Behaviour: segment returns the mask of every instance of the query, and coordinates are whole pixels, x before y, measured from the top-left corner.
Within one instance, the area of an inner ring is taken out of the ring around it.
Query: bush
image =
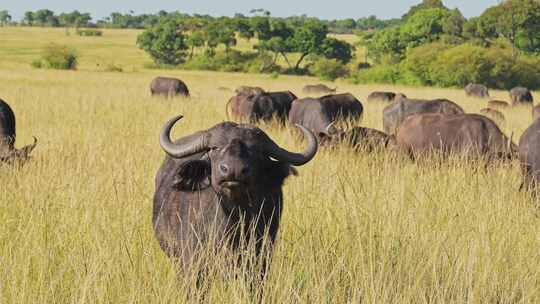
[[[279,71],[279,67],[274,64],[271,57],[265,53],[259,54],[258,53],[242,52],[232,49],[225,52],[216,52],[212,50],[205,52],[201,55],[195,56],[190,60],[181,66],[183,69],[198,70],[204,70],[230,72],[237,72],[260,73],[264,72],[269,73]]]
[[[44,49],[42,56],[40,60],[36,60],[32,62],[32,66],[36,68],[45,68],[56,69],[71,70],[75,70],[77,65],[77,59],[78,57],[75,51],[71,49],[64,45],[51,44]]]
[[[340,62],[336,59],[317,58],[309,68],[310,73],[314,75],[319,77],[320,79],[325,80],[333,81],[338,78],[347,76],[349,72],[347,68]]]
[[[374,67],[357,71],[353,76],[353,82],[358,84],[381,83],[386,83],[395,84],[399,82],[400,78],[400,72],[398,67],[394,65],[380,65]]]
[[[103,31],[102,31],[98,29],[77,29],[76,31],[77,35],[82,36],[95,36],[95,37],[104,35],[103,34]]]

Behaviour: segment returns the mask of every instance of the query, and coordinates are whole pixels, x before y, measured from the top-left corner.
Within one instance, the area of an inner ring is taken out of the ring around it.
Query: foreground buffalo
[[[540,118],[540,105],[535,105],[537,106],[534,106],[532,110],[532,114],[533,120],[537,120],[535,119]]]
[[[436,113],[411,115],[402,123],[397,132],[396,137],[397,144],[400,149],[407,152],[412,156],[416,156],[435,151],[441,152],[445,155],[453,153],[465,154],[477,156],[483,156],[488,159],[501,158],[511,158],[517,151],[517,147],[504,135],[496,124],[488,118],[484,116],[476,114],[470,114],[448,115]]]
[[[0,98],[0,162],[7,162],[22,161],[27,160],[30,156],[30,154],[36,146],[37,140],[34,136],[34,144],[26,146],[21,149],[15,149],[16,129],[16,122],[14,113],[9,105]]]
[[[384,102],[392,102],[400,98],[407,98],[404,94],[398,93],[398,94],[391,92],[377,92],[377,91],[369,94],[367,100],[369,102],[381,101]]]
[[[337,89],[338,88],[330,88],[327,86],[323,84],[318,84],[316,85],[308,85],[304,86],[303,91],[304,93],[309,94],[322,94],[335,93]]]
[[[533,102],[533,97],[531,92],[529,89],[522,87],[515,87],[517,88],[513,88],[510,92],[510,97],[512,101],[512,105],[528,104],[532,104]]]
[[[507,102],[498,100],[492,100],[488,102],[488,108],[497,109],[501,109],[508,108],[509,106],[509,104]]]
[[[306,127],[316,134],[322,143],[330,139],[330,137],[337,134],[337,130],[333,125],[334,122],[341,121],[358,121],[361,117],[363,113],[363,107],[359,100],[350,94],[338,94],[336,95],[329,95],[318,98],[310,98],[298,99],[293,102],[289,115],[289,122],[292,124],[299,124]]]
[[[519,142],[519,156],[523,178],[523,183],[521,187],[523,189],[532,190],[538,187],[540,180],[540,119],[536,119],[522,135]]]
[[[489,98],[489,91],[487,87],[483,85],[478,84],[474,84],[470,83],[472,84],[468,84],[465,88],[466,95],[470,97],[485,98]]]
[[[283,205],[282,185],[293,170],[291,166],[302,166],[314,158],[318,148],[316,137],[306,128],[299,126],[308,140],[308,147],[303,153],[292,153],[278,146],[265,132],[253,126],[228,122],[221,123],[207,130],[197,132],[172,142],[170,138],[171,127],[183,117],[179,116],[167,121],[160,135],[160,145],[167,155],[156,177],[156,191],[154,196],[153,223],[156,236],[163,250],[169,255],[180,259],[186,267],[204,255],[205,249],[212,248],[226,248],[235,250],[239,254],[249,243],[255,245],[256,253],[260,254],[263,249],[263,240],[272,245],[277,236]]]
[[[180,80],[175,78],[161,77],[156,77],[151,83],[150,87],[151,95],[159,95],[168,97],[172,97],[180,95],[181,96],[189,97],[189,91],[185,83]]]
[[[494,121],[498,124],[501,124],[505,122],[506,120],[503,114],[499,111],[494,109],[489,108],[485,108],[480,110],[480,113],[488,117]]]
[[[228,117],[230,111],[234,119],[242,121],[248,121],[251,123],[257,123],[260,121],[270,122],[273,118],[277,118],[282,123],[286,123],[292,103],[297,98],[291,91],[285,91],[283,92],[273,92],[261,93],[253,95],[238,94],[230,99],[226,106],[226,112]]]
[[[431,113],[454,114],[463,114],[464,110],[458,105],[451,101],[445,99],[427,100],[423,100],[407,99],[401,98],[394,103],[386,107],[383,111],[383,124],[385,132],[390,135],[394,135],[400,124],[410,115],[422,113]]]

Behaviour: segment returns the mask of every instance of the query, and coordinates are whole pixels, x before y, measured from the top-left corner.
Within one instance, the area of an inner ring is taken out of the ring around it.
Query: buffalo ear
[[[193,160],[185,163],[179,168],[174,178],[173,182],[172,187],[180,191],[193,191],[202,190],[208,188],[211,184],[210,180],[211,174],[211,166],[209,162],[204,160]]]

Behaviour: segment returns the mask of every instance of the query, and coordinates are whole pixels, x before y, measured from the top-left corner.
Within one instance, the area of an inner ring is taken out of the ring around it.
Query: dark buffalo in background
[[[234,119],[242,121],[248,121],[252,123],[257,123],[260,121],[270,122],[273,118],[277,118],[281,123],[285,123],[288,117],[292,102],[297,98],[291,91],[284,91],[282,92],[268,92],[251,95],[238,94],[230,99],[226,106],[227,117],[231,113]]]
[[[378,101],[385,102],[394,102],[396,99],[401,98],[408,98],[404,94],[398,93],[397,94],[392,92],[381,92],[375,91],[377,92],[373,92],[368,95],[367,100],[369,102],[374,102]]]
[[[506,120],[504,115],[499,111],[494,109],[489,108],[485,108],[480,110],[480,113],[491,119],[498,124],[501,124],[505,122]]]
[[[492,100],[488,102],[488,108],[495,109],[502,109],[507,108],[510,106],[507,102],[498,100]]]
[[[513,144],[509,138],[504,135],[496,124],[491,120],[484,116],[476,114],[465,114],[449,115],[437,113],[429,113],[425,114],[419,114],[410,116],[402,123],[397,132],[396,137],[397,147],[415,157],[429,152],[438,151],[446,155],[450,153],[454,153],[483,156],[489,159],[500,158],[511,158],[517,151],[517,147]]]
[[[512,103],[512,105],[528,104],[532,104],[533,102],[533,97],[531,92],[529,89],[522,87],[515,87],[517,88],[513,88],[510,92],[510,96]]]
[[[489,91],[487,87],[483,85],[479,84],[474,84],[470,83],[472,84],[468,84],[465,88],[466,95],[470,97],[483,98],[489,98]]]
[[[235,93],[239,95],[245,95],[247,96],[260,94],[265,93],[265,90],[263,88],[251,86],[241,86],[235,89]]]
[[[293,102],[289,115],[289,122],[292,124],[299,124],[306,127],[316,134],[321,142],[323,143],[329,140],[331,136],[338,134],[338,130],[332,124],[336,122],[352,121],[354,122],[359,120],[363,113],[363,106],[359,100],[349,93],[345,94],[329,95],[318,98],[310,98],[298,99]]]
[[[385,132],[390,135],[394,135],[397,129],[404,120],[410,115],[422,113],[431,113],[454,114],[462,114],[466,112],[458,105],[450,100],[444,99],[429,100],[409,99],[401,98],[392,104],[387,106],[383,111],[383,124]]]
[[[523,177],[522,189],[532,190],[537,188],[540,181],[540,119],[535,119],[531,126],[528,127],[521,137],[519,143],[519,153],[520,165]]]
[[[323,84],[317,84],[315,85],[308,85],[304,86],[303,90],[303,93],[310,94],[322,94],[335,93],[337,89],[338,88],[333,88],[333,89]]]
[[[189,97],[189,91],[185,83],[179,79],[166,77],[157,77],[152,80],[150,87],[151,95],[154,96],[156,95],[169,97],[180,96]]]
[[[343,132],[338,132],[340,133],[332,137],[330,143],[331,145],[336,146],[341,145],[342,143],[357,150],[368,152],[379,151],[387,148],[391,140],[391,137],[385,133],[381,131],[374,129],[362,127],[355,127],[350,130]]]
[[[34,136],[34,144],[25,146],[21,149],[15,149],[16,133],[16,121],[14,112],[8,104],[4,100],[0,99],[0,162],[10,162],[27,160],[30,156],[30,154],[36,146],[37,140]]]
[[[537,105],[533,107],[532,112],[533,121],[537,119],[538,118],[540,118],[540,105]]]
[[[305,151],[298,153],[289,152],[280,147],[264,132],[255,126],[225,122],[208,129],[184,137],[174,142],[170,138],[171,127],[183,117],[179,116],[167,121],[160,134],[160,145],[167,155],[156,176],[156,191],[154,196],[153,219],[155,234],[163,250],[170,256],[177,257],[187,268],[195,260],[210,246],[230,248],[238,253],[243,251],[249,242],[255,245],[256,253],[260,254],[263,249],[263,239],[271,246],[274,242],[278,232],[283,205],[282,185],[287,177],[296,171],[290,166],[301,166],[312,160],[318,149],[316,138],[306,127],[298,126],[308,140],[308,146]]]

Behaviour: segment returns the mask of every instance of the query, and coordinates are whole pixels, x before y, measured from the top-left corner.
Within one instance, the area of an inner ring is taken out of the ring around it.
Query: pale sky
[[[281,17],[306,14],[324,19],[335,19],[352,18],[356,19],[373,15],[383,19],[399,17],[405,13],[410,6],[421,2],[421,0],[291,0],[165,0],[80,0],[0,0],[0,10],[6,9],[10,12],[14,19],[19,20],[23,15],[25,11],[33,11],[45,8],[52,10],[57,13],[78,10],[82,12],[89,12],[96,19],[108,16],[113,12],[128,13],[131,9],[135,14],[146,13],[154,13],[160,10],[173,11],[178,10],[189,14],[196,13],[217,16],[231,16],[235,13],[241,13],[248,15],[250,10],[254,8],[262,8],[270,11],[272,15]],[[477,16],[488,7],[496,4],[501,0],[443,0],[446,6],[453,8],[459,8],[466,17]]]

